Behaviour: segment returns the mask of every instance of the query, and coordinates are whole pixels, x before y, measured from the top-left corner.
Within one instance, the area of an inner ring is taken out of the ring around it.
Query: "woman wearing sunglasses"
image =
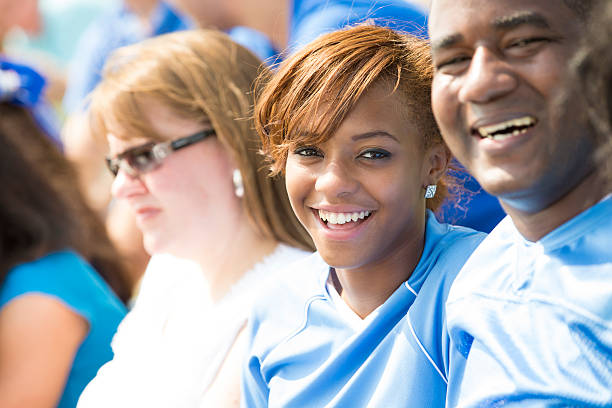
[[[223,34],[215,31],[199,30],[165,35],[119,50],[107,64],[103,79],[92,95],[90,109],[95,131],[107,138],[110,152],[107,162],[115,178],[111,191],[115,198],[127,202],[135,214],[147,251],[153,255],[134,307],[122,324],[113,342],[115,358],[103,368],[85,391],[79,403],[79,407],[140,406],[155,407],[230,406],[238,404],[240,366],[243,355],[241,336],[253,299],[274,277],[272,270],[304,255],[311,245],[308,237],[291,211],[282,178],[270,178],[259,154],[258,139],[249,118],[254,80],[262,68],[257,58]]]
[[[264,89],[255,110],[256,124],[276,172],[285,173],[288,194],[295,213],[312,237],[318,253],[292,265],[285,278],[265,295],[276,301],[257,303],[247,331],[249,347],[243,381],[244,407],[444,407],[450,350],[444,323],[444,305],[450,283],[484,235],[469,229],[438,223],[433,212],[444,198],[450,154],[439,133],[430,106],[431,68],[428,43],[381,27],[362,26],[322,36],[287,60]]]

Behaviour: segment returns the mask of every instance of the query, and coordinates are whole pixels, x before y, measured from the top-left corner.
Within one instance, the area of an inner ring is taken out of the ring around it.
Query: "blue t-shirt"
[[[509,217],[501,222],[469,259],[453,284],[447,300],[448,325],[453,347],[461,354],[462,359],[456,359],[449,383],[449,406],[468,407],[510,406],[523,407],[577,406],[612,407],[612,195],[535,242],[524,240]]]
[[[80,394],[87,384],[96,374],[98,369],[113,356],[110,344],[118,325],[127,312],[124,306],[93,268],[75,253],[70,251],[62,251],[49,254],[35,261],[23,264],[11,269],[0,289],[0,308],[19,296],[34,293],[46,295],[58,299],[74,312],[78,314],[88,322],[89,332],[77,352],[62,396],[58,408],[70,408],[75,407]]]
[[[425,244],[422,256],[410,277],[378,308],[363,320],[342,310],[342,301],[329,290],[327,284],[330,268],[317,253],[289,267],[275,288],[262,296],[262,301],[256,306],[246,331],[249,343],[243,379],[243,407],[394,407],[398,406],[445,407],[447,362],[445,334],[443,308],[450,282],[484,235],[468,229],[438,223],[432,213],[428,213]],[[436,344],[432,339],[440,339]]]
[[[415,6],[403,0],[293,0],[293,5],[290,24],[289,45],[290,50],[299,49],[316,38],[321,34],[337,30],[341,28],[371,20],[377,24],[423,37],[427,35],[425,14]]]

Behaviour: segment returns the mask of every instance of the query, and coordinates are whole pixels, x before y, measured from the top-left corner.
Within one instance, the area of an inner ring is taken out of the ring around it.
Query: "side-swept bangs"
[[[413,36],[401,34],[390,29],[369,25],[361,25],[321,36],[284,62],[276,73],[268,82],[255,108],[255,126],[262,140],[263,150],[272,160],[272,175],[283,172],[289,151],[299,145],[320,144],[331,137],[365,92],[377,83],[388,82],[393,92],[400,91],[411,120],[415,120],[423,134],[424,145],[441,140],[431,109],[430,96],[432,72],[428,42]]]

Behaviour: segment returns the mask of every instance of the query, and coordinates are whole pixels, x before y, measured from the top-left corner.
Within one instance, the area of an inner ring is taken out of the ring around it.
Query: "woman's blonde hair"
[[[432,111],[430,97],[433,71],[428,43],[411,35],[404,35],[390,29],[371,25],[361,25],[321,36],[284,62],[270,81],[263,72],[260,82],[267,83],[255,107],[255,126],[262,140],[263,150],[272,160],[272,174],[283,173],[289,151],[301,144],[316,145],[324,142],[331,137],[365,92],[377,84],[387,83],[394,92],[398,91],[410,120],[415,122],[421,134],[424,149],[436,144],[444,145]],[[445,180],[438,182],[438,192],[434,199],[427,200],[427,207],[436,210],[447,193]],[[305,135],[303,129],[309,129]]]
[[[163,35],[117,50],[105,65],[102,81],[92,93],[89,107],[93,130],[96,135],[105,136],[110,133],[124,139],[141,138],[162,141],[163,137],[156,133],[141,111],[144,101],[154,101],[169,109],[180,117],[204,123],[210,121],[218,139],[227,148],[242,174],[244,189],[243,205],[250,220],[262,235],[291,245],[309,249],[313,248],[310,238],[291,210],[282,177],[269,178],[259,151],[260,147],[251,117],[254,96],[258,90],[254,85],[257,75],[267,70],[252,53],[234,42],[225,34],[212,30],[192,30]]]

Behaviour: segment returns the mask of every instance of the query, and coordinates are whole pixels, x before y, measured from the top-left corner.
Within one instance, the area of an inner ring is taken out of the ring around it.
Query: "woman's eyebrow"
[[[351,139],[354,141],[377,137],[386,137],[391,139],[399,143],[399,141],[396,137],[389,133],[385,131],[379,130],[375,130],[377,131],[373,131],[359,134],[353,135]]]

